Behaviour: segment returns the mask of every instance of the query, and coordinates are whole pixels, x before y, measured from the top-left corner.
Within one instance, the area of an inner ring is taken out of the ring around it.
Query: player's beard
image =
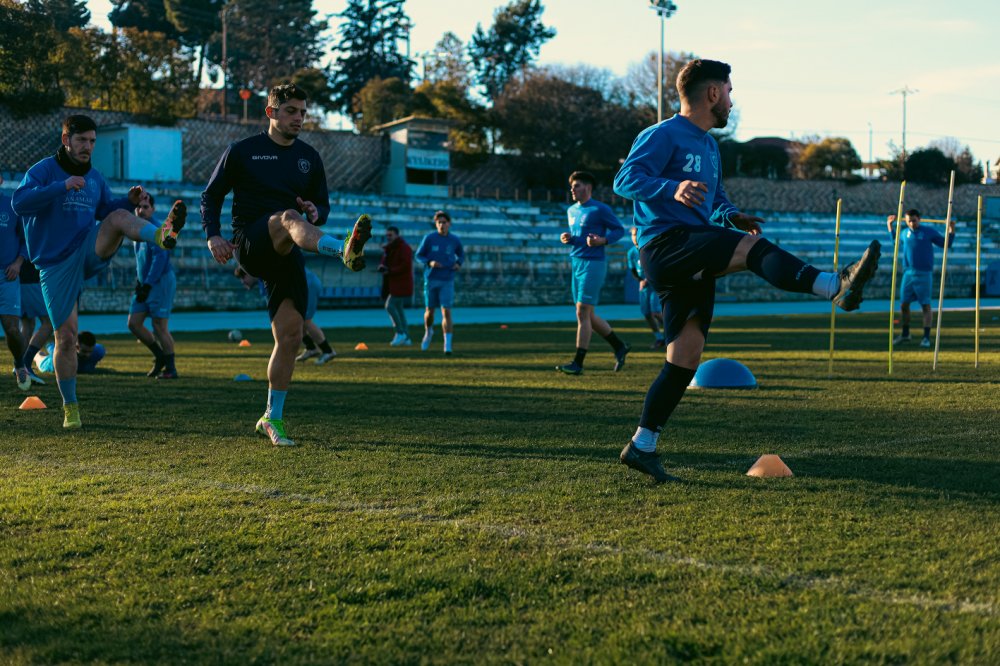
[[[720,99],[711,109],[711,112],[715,121],[714,127],[720,129],[727,126],[730,109],[726,108],[724,101]]]

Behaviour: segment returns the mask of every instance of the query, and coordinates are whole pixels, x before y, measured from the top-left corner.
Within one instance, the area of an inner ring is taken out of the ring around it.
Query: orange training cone
[[[245,339],[239,342],[238,346],[241,347],[250,347],[251,345],[250,341]]]
[[[747,476],[766,478],[773,477],[788,477],[793,476],[792,472],[778,455],[768,454],[761,456],[747,472]]]
[[[41,399],[36,396],[28,396],[21,404],[19,408],[23,410],[46,409],[47,407]]]
[[[500,329],[504,329],[504,330],[508,329],[508,325],[504,324],[501,324],[500,327]]]
[[[354,349],[358,351],[366,351],[368,350],[368,346],[363,342],[359,342],[355,347]]]

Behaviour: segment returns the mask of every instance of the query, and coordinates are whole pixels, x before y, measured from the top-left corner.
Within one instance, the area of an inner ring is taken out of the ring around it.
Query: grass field
[[[685,481],[658,487],[617,463],[617,454],[633,432],[646,388],[663,361],[659,354],[637,350],[617,375],[604,342],[594,341],[583,377],[564,377],[552,370],[572,354],[573,329],[569,325],[465,326],[457,330],[455,355],[388,348],[386,330],[328,330],[340,357],[328,366],[299,368],[285,409],[290,433],[302,446],[278,451],[252,433],[265,399],[269,333],[251,332],[252,348],[240,349],[217,334],[178,335],[178,382],[147,380],[148,352],[126,336],[109,339],[105,372],[79,379],[83,431],[62,432],[59,395],[52,383],[36,391],[51,409],[26,413],[10,376],[3,388],[0,500],[0,663],[674,663],[1000,663],[1000,324],[986,315],[980,369],[972,369],[972,315],[948,314],[939,369],[931,372],[931,352],[913,346],[896,354],[893,376],[885,371],[885,315],[840,317],[835,377],[827,378],[827,317],[728,318],[717,321],[705,358],[734,357],[754,371],[761,388],[751,391],[688,391],[660,444],[668,469]],[[791,479],[754,479],[743,474],[762,453],[779,453],[796,475]],[[637,321],[615,327],[639,349],[649,340]],[[231,382],[242,371],[257,381]],[[351,351],[363,339],[370,351]]]

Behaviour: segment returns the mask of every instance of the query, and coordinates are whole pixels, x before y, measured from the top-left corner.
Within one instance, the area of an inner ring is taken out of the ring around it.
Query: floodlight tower
[[[660,19],[660,46],[658,58],[657,91],[658,96],[657,101],[657,122],[663,121],[663,96],[664,74],[664,40],[665,20],[671,17],[678,7],[670,0],[650,0],[650,8],[656,12]]]
[[[889,95],[894,95],[898,94],[902,96],[902,166],[905,170],[906,152],[906,106],[907,96],[919,92],[917,89],[910,89],[906,84],[904,87],[890,92]]]

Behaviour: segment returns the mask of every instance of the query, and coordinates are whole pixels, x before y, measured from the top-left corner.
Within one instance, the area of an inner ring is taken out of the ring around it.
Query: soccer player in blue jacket
[[[176,245],[176,237],[186,221],[186,207],[182,201],[175,202],[163,225],[159,226],[138,218],[131,211],[140,201],[144,191],[139,185],[130,189],[127,198],[114,199],[101,174],[91,166],[91,158],[96,142],[96,123],[87,116],[73,115],[66,118],[62,127],[61,146],[53,157],[45,158],[30,168],[13,195],[14,210],[23,219],[28,257],[39,269],[42,292],[55,334],[54,365],[58,386],[64,402],[64,428],[82,427],[76,393],[78,326],[77,302],[84,280],[105,269],[125,238],[150,242],[169,249]]]
[[[3,328],[7,346],[14,359],[14,376],[19,389],[26,391],[30,388],[32,381],[24,362],[25,350],[25,342],[20,331],[21,303],[21,291],[19,277],[22,263],[26,260],[27,254],[21,221],[15,213],[11,204],[11,198],[0,194],[0,271],[4,271],[0,278],[0,322]],[[4,179],[0,174],[0,185]]]
[[[919,210],[911,209],[906,212],[904,219],[907,228],[901,232],[903,276],[900,284],[901,334],[892,340],[894,345],[910,342],[910,303],[916,301],[921,305],[923,320],[923,337],[919,345],[927,349],[931,346],[930,331],[932,316],[931,299],[934,251],[933,246],[945,247],[945,238],[937,230],[922,224]],[[890,237],[895,241],[895,229],[896,215],[891,215],[886,219]],[[947,244],[951,247],[955,237],[954,220],[949,224]]]
[[[168,327],[168,322],[176,290],[176,277],[170,262],[170,252],[153,244],[145,242],[134,242],[137,278],[134,297],[129,309],[128,327],[135,337],[151,351],[154,357],[154,367],[147,373],[148,377],[162,379],[174,379],[178,377],[175,362],[174,341]],[[155,198],[147,193],[135,209],[137,217],[154,222]],[[152,316],[152,332],[144,326],[146,315]]]
[[[452,353],[453,320],[451,312],[454,300],[454,283],[455,275],[464,262],[464,249],[459,239],[451,232],[451,217],[446,211],[440,210],[433,215],[436,231],[428,234],[422,239],[415,256],[419,262],[424,262],[425,332],[421,345],[423,351],[428,350],[433,337],[434,313],[437,308],[441,308],[444,339],[443,351],[447,356]]]
[[[728,199],[721,182],[719,149],[709,130],[725,127],[732,107],[730,65],[715,60],[693,60],[683,67],[676,80],[682,108],[678,114],[639,133],[614,182],[617,194],[632,200],[641,260],[647,278],[662,299],[667,362],[648,390],[638,428],[621,453],[620,462],[652,476],[657,483],[674,479],[664,469],[656,452],[658,436],[695,375],[713,316],[716,276],[748,269],[783,291],[814,294],[831,300],[845,310],[855,310],[862,301],[862,288],[875,272],[880,252],[879,241],[873,241],[860,260],[838,273],[822,272],[761,237],[760,218],[741,213]]]
[[[294,446],[294,441],[288,438],[283,419],[283,408],[302,337],[308,294],[302,249],[340,258],[354,272],[364,269],[364,245],[371,235],[371,219],[363,214],[342,244],[317,228],[327,222],[329,198],[323,161],[315,149],[298,138],[307,112],[307,93],[293,84],[282,84],[270,89],[265,111],[270,123],[266,131],[230,145],[222,156],[201,198],[201,215],[209,249],[216,261],[223,264],[234,256],[246,273],[263,280],[268,294],[268,308],[275,343],[268,366],[269,391],[266,411],[256,424],[255,432],[267,436],[275,446]],[[224,198],[233,191],[232,210],[233,238],[228,241],[221,236],[221,214]]]
[[[593,332],[597,332],[611,345],[615,355],[614,371],[621,371],[631,347],[618,338],[608,323],[595,312],[607,271],[604,247],[618,241],[624,234],[624,227],[607,205],[591,198],[597,179],[587,171],[576,171],[569,176],[571,193],[575,203],[567,209],[569,231],[560,235],[560,242],[571,246],[570,255],[572,275],[571,291],[576,310],[577,328],[575,357],[570,363],[556,366],[556,370],[572,375],[580,375]]]

